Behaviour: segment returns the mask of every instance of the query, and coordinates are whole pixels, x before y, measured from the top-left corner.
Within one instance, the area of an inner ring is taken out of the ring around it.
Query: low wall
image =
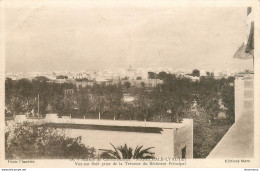
[[[193,151],[192,146],[193,134],[192,136],[193,127],[192,120],[189,119],[184,121],[183,123],[164,123],[154,122],[132,121],[123,121],[87,119],[72,119],[66,118],[47,117],[47,119],[27,119],[26,121],[35,123],[36,124],[42,124],[44,123],[51,127],[59,128],[63,128],[67,135],[74,138],[81,136],[82,142],[87,146],[96,148],[99,154],[105,149],[113,149],[110,143],[117,147],[126,144],[130,147],[134,149],[138,146],[142,146],[144,148],[155,147],[149,151],[156,153],[155,154],[155,157],[182,157],[181,153],[182,148],[186,146],[186,158],[192,158]],[[49,120],[51,118],[54,120]]]

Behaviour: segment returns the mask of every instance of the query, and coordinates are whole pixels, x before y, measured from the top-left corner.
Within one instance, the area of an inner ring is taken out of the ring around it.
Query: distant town
[[[43,76],[49,79],[50,81],[58,83],[71,83],[82,86],[91,85],[95,82],[98,84],[104,83],[107,84],[117,84],[120,80],[121,82],[128,81],[133,85],[140,85],[142,82],[148,85],[149,83],[153,85],[162,83],[159,81],[152,83],[147,81],[150,79],[158,79],[155,74],[159,74],[160,72],[164,72],[169,74],[173,74],[179,77],[185,78],[189,78],[193,81],[199,81],[200,77],[207,76],[212,76],[216,79],[226,78],[230,77],[234,77],[236,75],[248,73],[253,73],[253,71],[239,69],[233,70],[199,70],[198,74],[194,74],[193,71],[198,69],[178,69],[168,68],[164,69],[160,68],[134,68],[130,65],[128,69],[112,69],[96,70],[74,71],[76,72],[68,71],[60,71],[38,72],[6,72],[6,78],[10,78],[13,80],[18,80],[24,78],[31,80],[36,77]]]

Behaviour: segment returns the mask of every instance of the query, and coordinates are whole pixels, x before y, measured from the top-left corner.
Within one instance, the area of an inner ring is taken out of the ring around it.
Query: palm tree
[[[117,148],[112,144],[110,143],[114,149],[115,150],[104,150],[104,151],[100,156],[100,158],[107,159],[149,159],[154,158],[154,153],[149,151],[151,149],[155,147],[151,147],[141,150],[143,146],[137,146],[134,151],[134,154],[133,152],[133,148],[129,147],[125,144],[124,146],[121,146]]]

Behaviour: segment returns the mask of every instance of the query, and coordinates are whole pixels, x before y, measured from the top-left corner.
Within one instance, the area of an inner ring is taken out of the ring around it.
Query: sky
[[[192,8],[170,6],[134,5],[119,4],[106,6],[102,4],[91,1],[92,3],[82,5],[63,5],[43,4],[36,6],[8,7],[5,11],[6,35],[5,54],[6,52],[6,72],[23,72],[38,71],[42,72],[51,71],[78,71],[96,69],[104,69],[127,68],[131,65],[135,68],[149,68],[151,67],[185,69],[203,69],[207,70],[218,69],[224,70],[247,69],[252,69],[252,60],[241,60],[233,58],[235,52],[246,38],[246,8],[240,7],[196,7]]]

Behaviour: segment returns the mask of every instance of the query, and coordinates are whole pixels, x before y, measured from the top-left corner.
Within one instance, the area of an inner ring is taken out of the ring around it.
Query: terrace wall
[[[51,127],[59,128],[63,128],[68,136],[74,138],[80,136],[82,137],[82,142],[87,146],[96,148],[98,153],[101,153],[103,149],[113,149],[110,143],[117,147],[126,144],[134,149],[138,146],[142,146],[145,148],[154,147],[151,151],[155,153],[155,157],[182,157],[182,149],[186,146],[186,154],[185,158],[193,158],[193,121],[190,119],[184,119],[183,123],[162,123],[154,122],[132,121],[121,121],[105,120],[85,119],[55,118],[53,113],[49,117],[47,113],[46,119],[28,119],[25,121],[33,122],[36,124],[42,124],[44,123]]]

